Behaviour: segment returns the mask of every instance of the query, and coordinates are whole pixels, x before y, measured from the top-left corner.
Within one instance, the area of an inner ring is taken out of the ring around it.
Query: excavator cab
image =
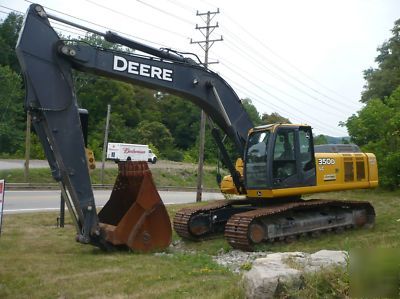
[[[261,190],[272,189],[280,189],[310,186],[316,185],[316,172],[313,139],[311,127],[303,125],[281,124],[276,124],[257,127],[250,131],[245,149],[245,161],[243,167],[243,162],[239,164],[245,171],[241,170],[247,192],[253,193]],[[233,187],[233,182],[229,175],[224,179],[221,185],[223,193],[237,193],[237,189]]]
[[[308,186],[312,186],[316,184],[316,175],[314,151],[313,141],[311,127],[298,125],[269,125],[255,128],[249,135],[246,151],[244,177],[247,190],[254,189],[265,189],[288,188]]]

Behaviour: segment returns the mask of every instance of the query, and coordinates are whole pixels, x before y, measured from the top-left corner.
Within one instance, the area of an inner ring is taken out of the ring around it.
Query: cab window
[[[299,129],[299,134],[300,152],[300,156],[299,160],[300,160],[301,169],[305,172],[314,168],[314,160],[312,154],[312,149],[313,145],[312,143],[311,134],[312,134],[310,129],[305,127]]]
[[[270,135],[270,131],[259,131],[261,132],[256,132],[250,135],[248,140],[246,156],[246,164],[245,168],[246,178],[246,186],[249,188],[261,188],[267,186],[267,149]]]
[[[296,174],[297,173],[295,155],[295,131],[291,129],[281,129],[277,134],[275,142],[274,150],[273,165],[273,173],[274,185],[279,185],[286,179]]]

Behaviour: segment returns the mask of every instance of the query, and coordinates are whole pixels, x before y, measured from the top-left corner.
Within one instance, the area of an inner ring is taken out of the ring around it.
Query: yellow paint
[[[221,183],[220,188],[221,192],[227,194],[234,194],[238,195],[240,194],[236,188],[233,181],[232,177],[229,175],[228,175],[224,177]],[[236,161],[235,166],[236,170],[239,172],[241,177],[243,177],[243,173],[244,165],[243,160],[240,158],[239,157]]]
[[[96,166],[95,160],[94,153],[91,149],[87,148],[85,148],[87,162],[89,171],[95,170]]]
[[[269,198],[290,196],[333,191],[360,189],[374,188],[378,186],[378,174],[377,163],[375,155],[371,153],[318,153],[315,155],[316,167],[316,185],[314,186],[274,189],[254,190],[247,190],[247,197]],[[225,176],[220,187],[223,193],[238,194],[236,189],[230,176]],[[243,172],[243,161],[241,167]]]

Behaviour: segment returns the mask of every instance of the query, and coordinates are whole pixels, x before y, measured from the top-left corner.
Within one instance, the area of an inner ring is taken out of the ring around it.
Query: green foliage
[[[291,123],[289,119],[282,116],[278,113],[275,112],[270,114],[264,113],[262,116],[262,123],[265,124],[284,123],[289,124]]]
[[[122,46],[121,46],[118,44],[114,44],[107,41],[98,35],[92,33],[88,33],[85,37],[81,37],[78,39],[82,42],[84,42],[94,46],[107,49],[118,50],[122,50]]]
[[[362,110],[358,112],[358,115],[354,115],[349,118],[346,123],[349,133],[355,143],[361,146],[363,150],[373,152],[377,156],[380,178],[380,184],[384,187],[393,189],[399,187],[400,183],[400,91],[400,86],[388,97],[383,101],[379,99],[371,99]]]
[[[313,141],[314,141],[314,145],[316,145],[327,144],[328,142],[327,138],[326,136],[321,134],[322,135],[314,136]]]
[[[165,149],[162,153],[161,157],[165,158],[167,160],[175,161],[180,162],[184,160],[184,155],[182,151],[175,147],[170,146],[166,148]]]
[[[200,113],[200,109],[189,101],[172,95],[159,94],[158,98],[159,100],[158,104],[160,109],[162,122],[169,130],[174,138],[174,143],[179,149],[186,150],[194,144],[199,133]]]
[[[242,99],[242,104],[243,106],[250,118],[253,123],[254,126],[257,126],[262,124],[262,121],[259,113],[254,105],[252,104],[251,99],[245,98],[247,99]]]
[[[43,149],[43,148],[37,135],[33,133],[31,133],[31,138],[30,157],[32,159],[38,159],[43,160],[45,159],[45,155]]]
[[[0,25],[0,65],[7,65],[14,71],[18,73],[20,72],[20,69],[15,52],[16,43],[18,38],[18,35],[22,25],[23,17],[14,13],[10,13],[4,21]]]
[[[377,49],[379,54],[374,60],[379,64],[377,69],[370,68],[364,71],[364,77],[367,82],[365,86],[365,90],[363,91],[361,101],[365,103],[376,98],[383,100],[391,95],[394,90],[400,85],[400,71],[399,73],[400,65],[400,19],[396,21],[392,31],[393,36],[387,41],[382,44],[382,46]]]
[[[278,298],[349,298],[350,286],[349,272],[344,268],[340,266],[325,268],[317,272],[311,272],[303,274],[303,287],[299,289],[296,289],[285,284],[281,285],[276,296]]]
[[[141,143],[145,144],[152,143],[160,150],[160,154],[162,155],[164,150],[168,149],[172,146],[173,142],[173,138],[167,127],[163,124],[157,121],[151,121],[145,120],[138,124],[138,125],[134,132],[136,143]]]
[[[346,122],[341,124],[346,126],[353,142],[361,146],[363,150],[373,152],[377,156],[380,179],[380,185],[387,188],[394,189],[400,187],[400,79],[400,74],[399,70],[400,66],[400,19],[398,19],[392,31],[393,36],[378,49],[379,53],[375,60],[378,64],[378,69],[369,69],[364,72],[367,83],[363,92],[361,100],[367,105],[356,114],[352,115]]]
[[[158,149],[154,144],[150,143],[148,145],[151,150],[152,150],[153,154],[157,156],[158,157],[160,157],[160,153]]]
[[[24,142],[25,114],[23,110],[23,90],[21,89],[22,83],[21,77],[8,66],[0,66],[0,152],[9,153],[14,153],[18,151],[21,151],[24,146]]]

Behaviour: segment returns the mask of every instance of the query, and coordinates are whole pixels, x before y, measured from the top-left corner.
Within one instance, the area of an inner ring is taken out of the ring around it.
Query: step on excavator
[[[212,133],[224,163],[230,174],[222,179],[220,186],[222,193],[240,195],[240,199],[222,200],[198,207],[180,209],[173,218],[173,227],[178,235],[189,240],[204,240],[223,233],[232,247],[244,250],[252,250],[256,244],[278,240],[291,240],[306,234],[317,235],[324,231],[338,231],[353,227],[373,227],[375,219],[374,207],[366,201],[303,199],[302,195],[322,192],[373,188],[378,185],[377,161],[373,153],[363,153],[356,145],[334,145],[314,146],[311,126],[303,124],[273,124],[254,127],[239,98],[229,84],[219,75],[205,68],[199,60],[169,49],[157,49],[109,31],[105,33],[68,21],[45,11],[41,5],[33,4],[28,9],[16,48],[17,55],[24,75],[26,93],[25,108],[32,116],[32,123],[44,149],[53,177],[59,184],[76,228],[78,241],[105,249],[124,247],[143,252],[166,249],[171,241],[171,224],[166,209],[160,198],[146,162],[132,161],[118,162],[118,175],[109,202],[97,213],[88,170],[90,166],[86,157],[84,139],[73,81],[72,70],[94,74],[174,94],[192,102],[205,111],[210,119]],[[63,40],[52,27],[50,20],[64,23],[101,36],[107,41],[132,49],[128,52],[100,48],[78,40]],[[236,163],[226,149],[221,131],[234,142],[237,156]]]

